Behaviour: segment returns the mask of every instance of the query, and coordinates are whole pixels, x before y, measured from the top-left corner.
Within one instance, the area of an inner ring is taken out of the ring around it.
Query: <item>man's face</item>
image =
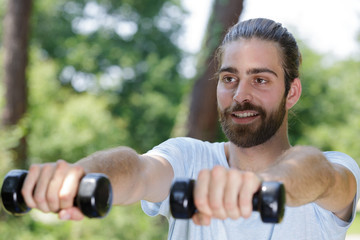
[[[284,82],[284,73],[281,62],[281,57],[278,49],[276,43],[261,40],[254,38],[250,40],[240,40],[227,44],[224,48],[222,63],[219,72],[219,77],[217,89],[217,96],[220,121],[224,132],[230,141],[240,147],[250,147],[259,145],[270,139],[278,130],[283,123],[286,112],[286,102]]]

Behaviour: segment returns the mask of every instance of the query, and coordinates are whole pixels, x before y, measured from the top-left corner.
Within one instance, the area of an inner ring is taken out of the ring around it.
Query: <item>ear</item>
[[[297,102],[299,99],[301,95],[302,89],[301,82],[299,78],[295,78],[291,85],[287,96],[286,107],[288,109],[292,108]]]

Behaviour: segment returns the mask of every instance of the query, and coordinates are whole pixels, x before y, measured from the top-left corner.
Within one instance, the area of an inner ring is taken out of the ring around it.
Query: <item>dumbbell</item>
[[[112,188],[109,180],[106,175],[98,173],[91,173],[84,176],[80,181],[77,194],[74,200],[74,206],[78,207],[84,215],[90,218],[100,218],[105,217],[110,210],[112,205]],[[27,175],[28,171],[24,170],[12,170],[5,176],[1,190],[1,197],[4,208],[10,213],[14,215],[22,215],[32,210],[27,206],[21,193],[22,186]]]
[[[252,202],[253,206],[253,211],[259,211],[261,218],[264,223],[277,223],[281,222],[284,214],[285,208],[284,209],[285,201],[285,189],[283,184],[279,182],[263,182],[260,188],[253,196]],[[191,218],[196,211],[196,206],[194,205],[193,194],[195,180],[191,179],[176,179],[173,183],[170,190],[170,210],[174,218],[181,219],[186,219]]]

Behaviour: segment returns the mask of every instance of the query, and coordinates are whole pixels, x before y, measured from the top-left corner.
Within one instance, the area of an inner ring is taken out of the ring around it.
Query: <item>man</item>
[[[38,208],[45,212],[59,212],[60,219],[82,219],[82,213],[72,205],[79,180],[86,172],[103,172],[109,176],[114,190],[114,204],[123,205],[142,200],[143,210],[150,215],[162,214],[169,219],[169,239],[344,239],[347,229],[355,217],[355,205],[359,198],[360,184],[360,171],[355,161],[348,156],[338,152],[321,152],[314,147],[302,146],[291,147],[287,134],[287,111],[296,104],[301,94],[301,84],[299,78],[299,68],[301,57],[295,39],[281,24],[265,19],[254,19],[236,24],[228,33],[218,51],[219,66],[217,92],[218,107],[221,123],[229,142],[223,143],[210,143],[188,138],[169,139],[142,156],[126,146],[97,152],[72,165],[60,160],[56,163],[31,166],[23,187],[22,193],[29,207]],[[261,181],[282,181],[286,189],[286,209],[282,224],[262,224],[258,213],[252,213],[252,196],[259,189]],[[175,220],[170,216],[168,198],[170,186],[174,177],[185,177],[197,179],[194,192],[195,204],[198,210],[191,220]]]

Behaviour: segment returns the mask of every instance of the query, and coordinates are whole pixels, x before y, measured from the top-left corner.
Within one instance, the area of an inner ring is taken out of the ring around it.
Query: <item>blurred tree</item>
[[[28,137],[29,147],[29,156],[31,156],[33,162],[49,162],[58,160],[60,158],[73,162],[100,149],[103,149],[125,144],[127,137],[126,125],[123,119],[113,117],[108,109],[109,105],[108,99],[104,96],[95,95],[85,92],[81,94],[75,94],[71,89],[62,87],[60,81],[57,81],[56,74],[57,64],[52,60],[41,60],[39,50],[31,51],[30,55],[32,60],[29,65],[29,114],[27,117],[30,127],[30,133]]]
[[[233,0],[224,1],[222,0],[215,0],[211,16],[208,23],[206,33],[205,40],[201,50],[202,54],[199,59],[197,68],[198,72],[191,96],[190,112],[189,113],[187,126],[188,128],[187,136],[205,140],[212,141],[216,140],[218,131],[218,117],[217,112],[216,89],[217,82],[214,78],[215,73],[217,70],[216,61],[214,60],[215,52],[228,28],[237,22],[243,9],[243,1]]]
[[[24,116],[27,110],[27,87],[26,72],[28,53],[28,37],[30,30],[29,24],[32,6],[32,0],[9,0],[7,4],[7,9],[4,22],[4,37],[3,41],[4,51],[4,68],[5,102],[4,110],[2,116],[2,124],[7,127],[10,126],[15,126]],[[15,153],[14,158],[15,166],[22,168],[26,166],[27,150],[26,136],[24,134],[17,145],[13,148]]]
[[[185,13],[180,4],[180,0],[147,0],[121,1],[101,0],[97,1],[89,0],[58,1],[40,0],[35,2],[33,22],[34,28],[32,40],[33,45],[41,48],[42,58],[47,59],[53,59],[57,65],[57,75],[63,86],[73,90],[74,94],[80,94],[86,92],[100,96],[105,96],[111,104],[109,108],[113,116],[124,120],[126,129],[129,133],[127,144],[132,146],[139,151],[145,151],[168,137],[174,124],[177,107],[181,99],[186,82],[180,72],[181,62],[184,54],[177,45],[181,31],[181,25]]]

